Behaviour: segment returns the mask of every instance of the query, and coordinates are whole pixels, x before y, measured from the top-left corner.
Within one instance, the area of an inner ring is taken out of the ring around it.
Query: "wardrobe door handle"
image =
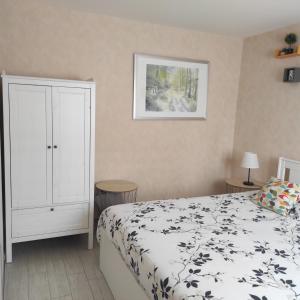
[[[51,149],[51,146],[49,145],[46,147],[49,149]]]
[[[54,148],[57,149],[59,147],[56,145],[54,145]]]

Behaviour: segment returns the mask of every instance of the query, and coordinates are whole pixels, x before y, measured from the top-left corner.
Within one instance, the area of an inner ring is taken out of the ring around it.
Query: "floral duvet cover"
[[[296,213],[287,217],[281,216],[256,205],[251,200],[255,192],[241,193],[183,199],[166,200],[126,204],[109,207],[101,214],[98,226],[98,239],[101,243],[101,233],[103,229],[117,248],[126,263],[148,295],[150,299],[203,300],[213,300],[217,299],[232,300],[285,300],[300,299],[300,221]]]

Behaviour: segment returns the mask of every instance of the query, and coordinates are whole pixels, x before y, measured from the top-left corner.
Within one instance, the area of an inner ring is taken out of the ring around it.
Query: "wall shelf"
[[[281,51],[281,49],[276,49],[275,52],[275,58],[281,59],[286,58],[288,58],[300,56],[300,45],[299,45],[294,53],[282,55],[280,55]]]

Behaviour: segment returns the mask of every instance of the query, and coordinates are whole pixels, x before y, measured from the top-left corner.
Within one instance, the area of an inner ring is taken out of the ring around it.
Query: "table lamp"
[[[259,168],[259,164],[257,154],[255,153],[249,152],[245,152],[241,163],[241,167],[243,168],[247,168],[248,170],[248,180],[243,182],[244,185],[253,186],[254,184],[254,183],[250,181],[250,169],[255,169]]]

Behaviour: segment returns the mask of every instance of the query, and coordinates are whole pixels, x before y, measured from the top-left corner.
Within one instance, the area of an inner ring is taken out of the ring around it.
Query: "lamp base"
[[[252,182],[248,181],[244,181],[243,184],[248,186],[252,186],[255,184]]]

